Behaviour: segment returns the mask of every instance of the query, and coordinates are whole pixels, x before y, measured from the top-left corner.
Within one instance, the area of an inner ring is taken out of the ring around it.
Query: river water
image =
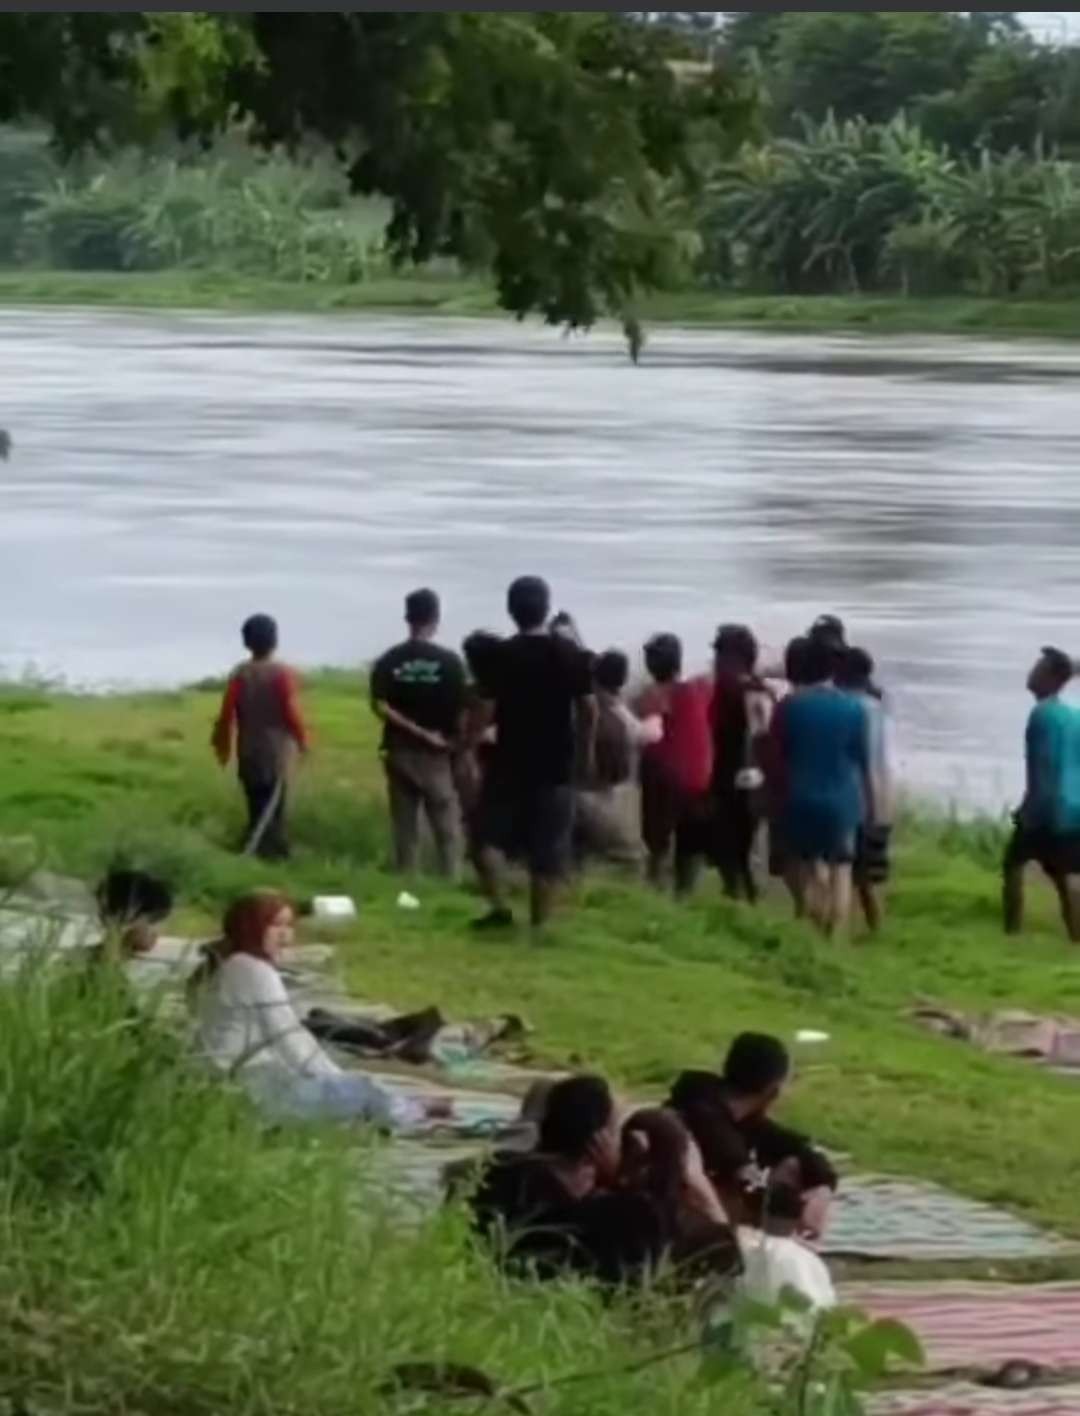
[[[633,369],[614,335],[576,338],[500,322],[5,310],[0,325],[0,421],[15,441],[11,461],[0,465],[0,670],[62,676],[74,683],[166,684],[223,671],[238,654],[237,625],[254,609],[279,616],[287,654],[302,665],[362,663],[397,635],[402,593],[424,582],[443,592],[449,640],[479,626],[500,628],[504,585],[519,572],[546,574],[593,644],[637,647],[651,631],[674,629],[699,663],[719,620],[747,620],[777,646],[824,610],[839,613],[876,657],[895,704],[905,777],[918,790],[969,803],[1002,804],[1019,783],[1026,666],[1044,642],[1080,652],[1080,354],[1060,345],[655,331],[643,365]]]

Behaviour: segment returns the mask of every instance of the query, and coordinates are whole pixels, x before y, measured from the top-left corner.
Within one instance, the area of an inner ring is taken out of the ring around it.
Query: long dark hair
[[[653,1108],[636,1112],[625,1122],[622,1133],[624,1162],[624,1180],[628,1187],[646,1193],[655,1203],[668,1223],[675,1226],[681,1202],[685,1177],[686,1160],[690,1143],[690,1134],[678,1116],[670,1110]]]

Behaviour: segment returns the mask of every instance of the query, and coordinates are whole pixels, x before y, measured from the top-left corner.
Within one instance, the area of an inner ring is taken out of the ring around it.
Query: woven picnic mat
[[[932,1283],[853,1283],[840,1286],[841,1302],[861,1308],[876,1319],[894,1318],[916,1331],[924,1347],[930,1372],[974,1368],[997,1370],[1008,1363],[1023,1362],[1050,1369],[1080,1369],[1080,1284],[1016,1285],[948,1281]]]
[[[961,1384],[921,1393],[891,1393],[870,1398],[866,1404],[870,1416],[1080,1416],[1080,1387],[1066,1387],[1016,1392],[1008,1392]]]
[[[855,1176],[842,1181],[823,1250],[831,1256],[916,1261],[1012,1261],[1062,1257],[1080,1253],[1080,1245],[1032,1225],[1008,1213],[925,1182],[877,1176]]]

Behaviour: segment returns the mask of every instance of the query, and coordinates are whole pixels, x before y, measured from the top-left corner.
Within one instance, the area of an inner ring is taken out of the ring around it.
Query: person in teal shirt
[[[1036,861],[1057,889],[1066,931],[1073,942],[1080,943],[1080,712],[1061,700],[1061,693],[1074,675],[1072,660],[1059,649],[1045,648],[1029,677],[1028,688],[1036,700],[1026,730],[1026,789],[1023,802],[1015,816],[1015,831],[1005,854],[1003,904],[1006,933],[1017,934],[1022,931],[1024,908],[1023,882],[1025,866]]]

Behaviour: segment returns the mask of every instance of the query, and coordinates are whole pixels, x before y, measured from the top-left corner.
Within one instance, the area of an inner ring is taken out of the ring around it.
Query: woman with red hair
[[[279,1119],[357,1119],[392,1128],[414,1125],[433,1115],[446,1113],[440,1102],[425,1103],[393,1094],[360,1073],[340,1069],[301,1022],[290,1000],[278,968],[293,938],[294,910],[285,897],[273,891],[259,891],[236,900],[225,913],[222,942],[208,953],[196,1001],[199,1037],[203,1051],[223,1071],[239,1079],[262,1110]]]

